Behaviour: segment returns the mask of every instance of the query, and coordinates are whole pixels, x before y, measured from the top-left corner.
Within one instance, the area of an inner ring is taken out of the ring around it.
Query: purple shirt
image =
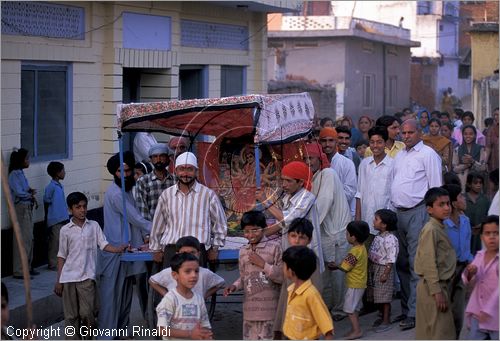
[[[484,264],[485,250],[478,251],[472,263],[477,267],[477,272],[470,282],[467,279],[467,274],[465,270],[462,276],[463,282],[474,286],[465,312],[468,326],[470,326],[470,319],[473,315],[478,320],[481,312],[488,314],[489,318],[484,322],[479,322],[479,328],[490,331],[499,331],[499,268],[499,258],[498,253],[488,264]]]

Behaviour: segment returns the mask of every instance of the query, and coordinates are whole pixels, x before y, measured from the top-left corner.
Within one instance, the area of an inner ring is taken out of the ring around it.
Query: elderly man
[[[402,137],[406,148],[398,153],[393,164],[393,178],[391,188],[391,201],[396,210],[398,221],[398,237],[400,245],[397,263],[397,270],[401,284],[401,297],[402,314],[396,318],[403,330],[415,328],[416,300],[416,286],[419,279],[414,270],[414,261],[420,232],[428,219],[427,212],[423,198],[429,188],[442,186],[441,160],[437,153],[431,148],[423,144],[420,131],[416,120],[410,119],[402,123]]]
[[[121,176],[119,155],[115,154],[107,161],[107,169],[113,176],[114,181],[109,187],[104,196],[104,233],[108,242],[114,246],[119,246],[129,242],[131,247],[138,248],[148,240],[151,229],[151,222],[145,220],[135,208],[131,190],[134,185],[133,170],[135,162],[132,152],[125,152],[124,157],[123,171],[124,169],[125,204],[126,213],[123,210],[123,199],[121,185]],[[129,324],[129,315],[131,306],[133,285],[136,275],[146,273],[146,267],[144,262],[121,262],[121,254],[99,251],[98,266],[99,291],[101,304],[98,321],[99,327],[108,329],[127,328]],[[123,240],[123,228],[129,229],[129,240]],[[123,221],[126,214],[128,226],[124,227]]]
[[[354,197],[357,191],[357,179],[355,165],[351,160],[337,152],[337,145],[338,135],[336,129],[327,127],[322,129],[320,132],[320,143],[324,152],[327,156],[330,163],[330,167],[336,171],[342,183],[346,197],[351,209],[352,216],[354,217],[355,213],[355,201]]]
[[[321,236],[321,244],[325,263],[334,262],[339,265],[347,254],[349,247],[345,233],[347,224],[352,220],[351,212],[344,193],[342,184],[335,170],[331,169],[326,155],[322,151],[321,146],[316,142],[306,145],[306,152],[304,155],[304,160],[309,166],[313,174],[313,179],[312,192],[316,197],[316,205],[318,210]],[[325,302],[329,309],[333,311],[333,319],[338,320],[346,316],[342,310],[346,288],[344,279],[345,275],[343,271],[325,271],[322,276],[323,286],[322,294]]]
[[[157,143],[149,149],[149,157],[154,167],[153,172],[144,175],[136,181],[136,205],[144,218],[149,221],[152,221],[155,213],[159,198],[163,191],[174,184],[174,177],[168,172],[167,167],[170,163],[169,154],[169,150],[165,144],[161,143]]]
[[[185,152],[177,157],[175,164],[175,171],[178,182],[161,193],[153,220],[153,224],[150,241],[150,249],[156,251],[153,258],[157,262],[163,262],[164,267],[168,267],[171,259],[175,253],[175,244],[178,239],[185,236],[195,236],[202,244],[200,263],[205,264],[208,256],[208,261],[216,261],[218,254],[218,248],[224,246],[227,230],[227,223],[224,211],[220,201],[215,192],[197,181],[198,162],[195,155],[190,152]]]

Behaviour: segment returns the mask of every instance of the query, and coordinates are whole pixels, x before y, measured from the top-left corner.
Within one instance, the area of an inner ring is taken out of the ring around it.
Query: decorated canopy
[[[122,132],[141,131],[162,132],[174,135],[186,135],[195,136],[199,134],[235,138],[245,135],[252,134],[255,142],[265,144],[272,144],[289,142],[305,135],[311,130],[313,124],[314,108],[310,97],[308,93],[292,94],[253,95],[218,98],[183,100],[173,100],[162,102],[120,104],[117,109],[118,127]]]

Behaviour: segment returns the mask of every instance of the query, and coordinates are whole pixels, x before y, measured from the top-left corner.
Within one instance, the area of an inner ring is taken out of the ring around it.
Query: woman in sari
[[[463,142],[457,149],[453,156],[453,170],[459,177],[461,181],[463,190],[465,190],[467,176],[470,171],[483,172],[488,168],[486,164],[487,158],[486,152],[484,147],[476,143],[477,129],[471,125],[465,125],[462,129]]]
[[[441,158],[442,162],[442,169],[444,173],[452,169],[453,148],[451,140],[444,136],[440,136],[441,123],[438,119],[432,118],[429,122],[428,126],[429,130],[429,135],[423,135],[422,139],[424,143],[435,150]]]

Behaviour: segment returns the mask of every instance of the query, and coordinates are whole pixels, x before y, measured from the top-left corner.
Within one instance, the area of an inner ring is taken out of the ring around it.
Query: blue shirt
[[[134,205],[134,200],[131,191],[125,193],[126,211],[127,216],[129,241],[124,241],[123,224],[123,212],[122,193],[121,189],[113,182],[109,187],[104,196],[104,227],[103,231],[106,238],[109,243],[114,246],[119,246],[130,242],[130,245],[135,248],[140,246],[144,243],[143,239],[150,234],[152,223],[143,218],[143,217]],[[119,262],[120,254],[103,251],[101,253],[99,269],[98,273],[111,269],[114,263]],[[142,273],[146,271],[145,262],[139,261],[133,262],[122,262],[122,266],[127,276]]]
[[[21,203],[19,202],[26,203],[32,203],[32,196],[30,192],[30,188],[26,177],[22,169],[18,169],[14,170],[9,174],[8,179],[9,184],[12,197],[14,204]]]
[[[48,204],[47,221],[47,226],[52,226],[58,223],[68,220],[69,218],[67,205],[65,200],[65,196],[64,189],[61,183],[52,179],[51,182],[46,186],[43,199],[44,203]]]
[[[471,227],[469,218],[464,215],[459,215],[459,226],[456,226],[454,222],[450,219],[445,219],[443,223],[446,229],[446,232],[453,247],[455,251],[457,257],[457,261],[462,262],[471,262],[473,259],[470,248],[471,242]]]

